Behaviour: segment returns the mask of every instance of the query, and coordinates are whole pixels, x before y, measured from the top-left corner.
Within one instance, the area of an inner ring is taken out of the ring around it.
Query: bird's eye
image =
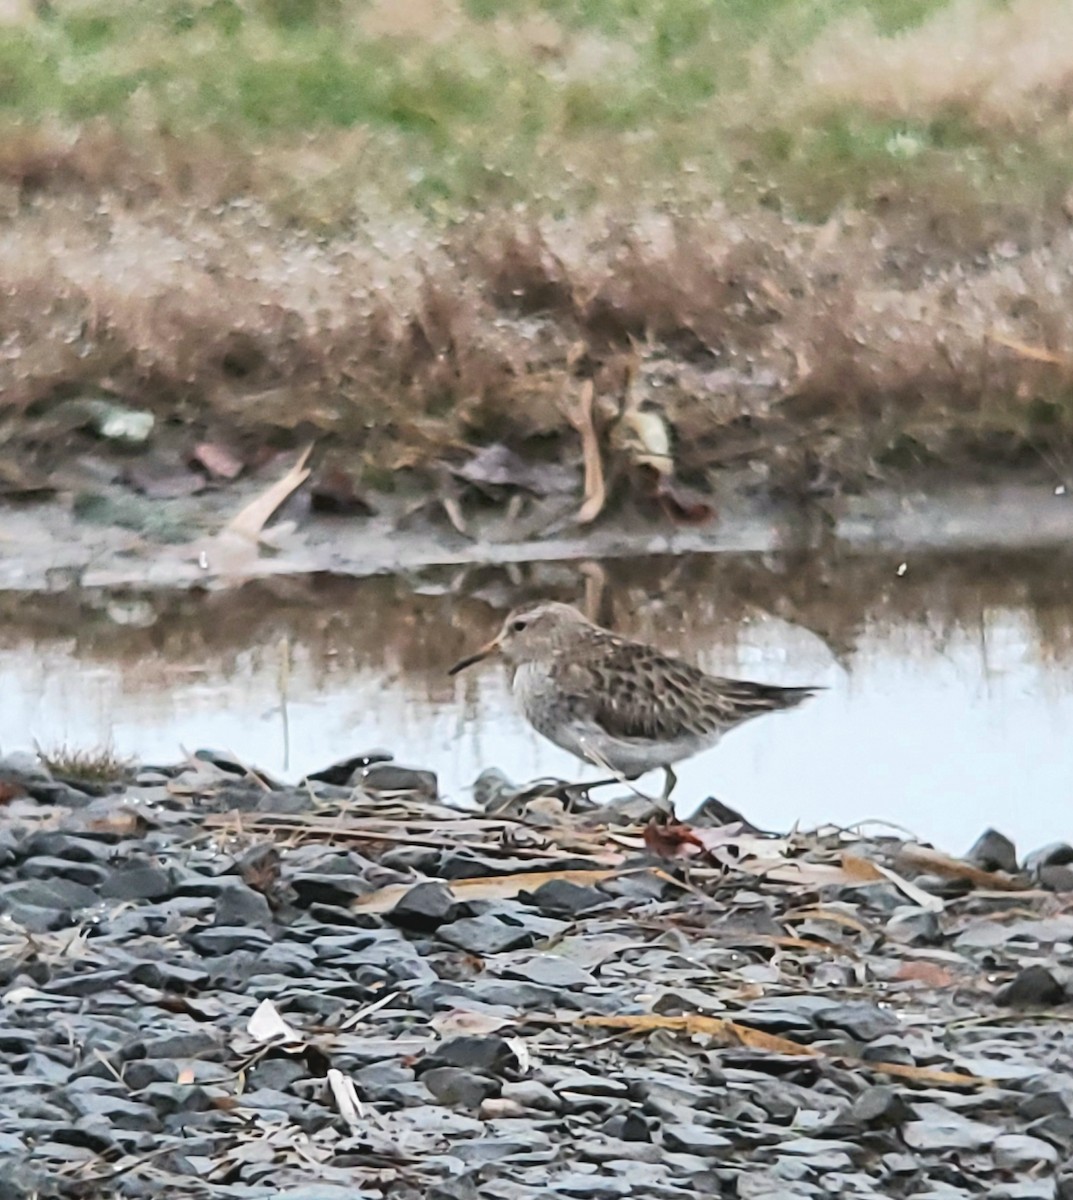
[[[526,627],[528,623],[524,620],[515,620],[511,625],[512,632],[521,633]]]

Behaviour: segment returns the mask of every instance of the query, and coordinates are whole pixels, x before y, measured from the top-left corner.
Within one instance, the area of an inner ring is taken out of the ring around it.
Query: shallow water
[[[428,572],[410,579],[334,580],[326,577],[265,581],[227,592],[150,595],[96,593],[0,597],[0,749],[108,744],[145,762],[173,760],[183,751],[211,745],[288,779],[372,746],[387,747],[398,760],[438,771],[444,793],[463,803],[479,770],[495,764],[514,779],[598,777],[532,733],[515,712],[502,668],[488,663],[450,680],[445,668],[492,632],[507,606],[543,595],[581,603],[603,622],[691,658],[712,671],[788,684],[823,684],[829,691],[794,712],[756,720],[679,769],[678,805],[683,812],[713,793],[766,828],[876,819],[894,822],[957,853],[990,823],[1008,832],[1023,850],[1073,833],[1073,562],[1062,553],[922,556],[908,561],[843,555],[736,555]]]

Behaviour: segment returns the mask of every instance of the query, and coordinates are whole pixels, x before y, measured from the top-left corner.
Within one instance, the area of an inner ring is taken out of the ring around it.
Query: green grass
[[[22,28],[0,28],[0,119],[9,128],[105,122],[129,137],[212,135],[243,159],[275,162],[282,175],[295,140],[322,147],[326,165],[319,175],[335,215],[346,220],[368,191],[445,217],[523,201],[559,212],[618,195],[674,194],[682,204],[726,195],[744,204],[773,198],[790,214],[820,220],[842,202],[865,203],[891,179],[926,189],[929,179],[961,174],[965,192],[1007,194],[1011,183],[1031,193],[1035,176],[1007,169],[1008,141],[1000,145],[972,101],[911,114],[875,112],[864,71],[860,95],[836,100],[812,94],[800,75],[809,48],[835,28],[857,20],[872,37],[897,41],[918,32],[950,6],[950,0],[460,0],[456,7],[428,0],[423,16],[409,22],[385,1],[378,6],[333,0],[77,0],[56,5]],[[1050,180],[1073,160],[1073,135],[1057,114],[1023,130],[1029,162]],[[357,129],[369,138],[360,166],[332,140]],[[937,35],[935,69],[940,72],[949,49]],[[985,15],[1004,11],[998,0],[978,0]]]

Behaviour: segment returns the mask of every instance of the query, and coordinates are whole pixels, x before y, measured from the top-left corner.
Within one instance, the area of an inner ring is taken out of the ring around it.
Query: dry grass
[[[286,447],[313,433],[357,462],[376,487],[495,438],[537,455],[577,454],[561,403],[589,376],[604,399],[620,392],[628,363],[638,363],[638,393],[672,425],[681,471],[711,485],[725,469],[749,465],[759,486],[821,491],[905,468],[1031,461],[1073,466],[1073,205],[1066,193],[1073,156],[1073,18],[1064,0],[911,0],[831,6],[668,0],[638,14],[627,0],[591,0],[575,8],[518,0],[506,14],[483,2],[181,4],[174,0],[116,6],[84,0],[0,34],[0,212],[1,438],[45,467],[86,444],[49,417],[63,397],[102,387],[169,420],[188,441],[210,433]]]
[[[136,764],[133,760],[118,754],[112,747],[80,748],[64,744],[50,748],[35,747],[39,759],[54,778],[95,785],[104,785],[127,779],[133,774]]]

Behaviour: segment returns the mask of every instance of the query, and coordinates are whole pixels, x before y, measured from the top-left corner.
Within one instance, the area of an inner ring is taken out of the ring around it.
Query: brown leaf
[[[244,507],[224,528],[223,533],[237,535],[252,542],[256,542],[273,513],[306,479],[310,473],[306,463],[312,450],[311,444],[303,451],[295,465],[280,479]]]
[[[765,1033],[734,1021],[692,1013],[678,1016],[647,1014],[631,1016],[583,1017],[575,1019],[578,1024],[641,1033],[664,1030],[692,1035],[702,1034],[722,1039],[728,1046],[741,1045],[780,1054],[813,1057],[828,1057],[821,1049],[800,1044],[779,1036]],[[842,1055],[831,1057],[878,1072],[896,1076],[924,1084],[939,1086],[989,1086],[991,1081],[974,1075],[941,1071],[893,1063],[865,1061]]]
[[[955,878],[965,879],[980,887],[1003,891],[1017,891],[1026,890],[1028,885],[1001,872],[989,872],[926,847],[906,846],[899,854],[899,859],[913,865],[926,867],[930,872]]]
[[[581,885],[593,885],[619,874],[618,869],[594,869],[590,870],[561,870],[538,872],[525,872],[501,876],[478,877],[451,881],[448,886],[454,898],[460,902],[481,899],[509,899],[524,891],[534,891],[545,883],[554,880],[562,880]],[[408,883],[390,885],[356,899],[351,907],[374,913],[389,911],[414,885]]]
[[[1033,361],[1055,365],[1066,366],[1071,364],[1070,357],[1050,351],[1045,348],[1024,343],[992,330],[988,335],[988,339],[1014,352],[1021,357]]]
[[[685,858],[694,857],[707,852],[705,847],[690,826],[676,822],[663,822],[652,820],[645,827],[643,836],[645,848],[651,853],[664,858]]]
[[[935,988],[944,988],[952,986],[956,981],[956,977],[946,968],[936,963],[919,960],[907,960],[902,962],[893,978],[897,981],[916,981]]]
[[[211,476],[227,480],[233,480],[241,474],[244,466],[243,462],[226,447],[218,443],[204,442],[195,446],[191,454],[191,461],[200,466]]]
[[[575,518],[580,525],[590,523],[600,515],[606,503],[606,485],[598,440],[593,417],[594,385],[591,379],[583,383],[577,405],[567,411],[568,418],[581,437],[584,465],[584,501]]]

